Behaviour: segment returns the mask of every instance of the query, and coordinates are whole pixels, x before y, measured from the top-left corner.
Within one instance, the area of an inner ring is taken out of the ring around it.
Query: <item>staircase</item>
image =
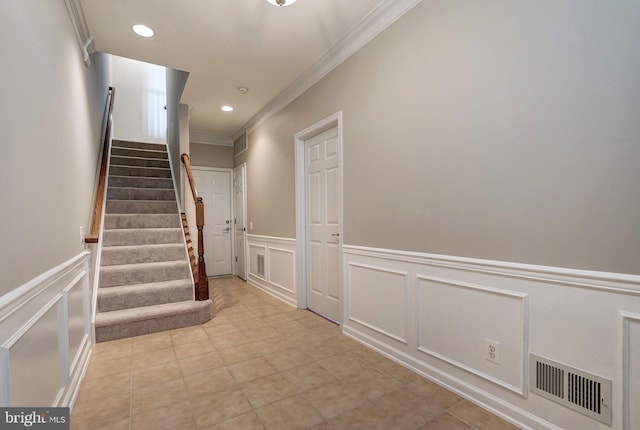
[[[199,324],[210,319],[211,300],[195,301],[191,270],[185,246],[181,220],[178,210],[167,152],[166,145],[119,141],[114,140],[112,144],[104,223],[99,289],[97,294],[96,341],[100,342]]]

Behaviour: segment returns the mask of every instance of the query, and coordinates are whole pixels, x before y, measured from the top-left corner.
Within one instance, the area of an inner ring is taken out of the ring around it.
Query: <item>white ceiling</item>
[[[190,74],[181,102],[191,106],[190,134],[212,138],[230,138],[272,100],[298,78],[359,24],[392,2],[387,0],[300,0],[288,7],[276,7],[263,0],[81,0],[88,27],[97,50],[117,55],[186,71]],[[130,28],[137,23],[143,23],[154,29],[155,37],[148,39],[138,37]],[[232,113],[221,112],[220,107],[226,104],[232,105],[235,109]],[[250,91],[243,96],[236,88],[241,85],[248,87]]]

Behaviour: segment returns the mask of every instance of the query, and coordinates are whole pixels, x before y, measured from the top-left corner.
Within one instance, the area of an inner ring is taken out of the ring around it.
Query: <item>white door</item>
[[[307,307],[335,321],[340,321],[340,232],[342,180],[340,166],[340,141],[337,126],[305,140],[306,231],[306,265]]]
[[[235,242],[235,274],[246,281],[245,248],[246,229],[245,190],[245,166],[244,164],[234,169],[234,220]]]
[[[232,273],[231,228],[231,175],[229,171],[211,171],[194,169],[193,173],[198,193],[203,199],[205,214],[205,225],[203,231],[206,269],[209,276],[228,275]],[[198,237],[194,233],[191,237]]]

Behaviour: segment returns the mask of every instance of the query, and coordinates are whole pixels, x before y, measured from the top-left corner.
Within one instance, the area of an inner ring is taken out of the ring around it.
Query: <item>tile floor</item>
[[[216,430],[289,429],[340,429],[501,430],[515,427],[413,372],[341,334],[337,326],[308,311],[294,309],[236,278],[223,278],[210,281],[216,317],[203,325],[98,344],[94,349],[71,416],[71,429],[137,430],[142,429]]]

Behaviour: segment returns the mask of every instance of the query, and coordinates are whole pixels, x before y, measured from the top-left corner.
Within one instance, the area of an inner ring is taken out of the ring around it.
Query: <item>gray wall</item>
[[[640,3],[633,1],[602,2],[598,1],[528,2],[436,0],[424,1],[277,115],[250,134],[249,151],[236,159],[236,164],[248,161],[248,215],[257,235],[295,237],[294,160],[293,136],[296,132],[341,109],[344,114],[344,227],[346,244],[615,272],[640,273],[640,90],[640,72]]]
[[[0,230],[0,296],[84,251],[79,232],[81,226],[88,230],[91,216],[102,124],[108,85],[108,59],[100,54],[93,54],[91,67],[84,66],[80,49],[63,0],[46,1],[25,0],[0,3],[0,51],[3,61],[0,83],[0,128],[2,132],[0,164],[0,197],[2,204]]]
[[[233,147],[229,146],[202,144],[191,142],[190,145],[190,161],[193,166],[220,168],[234,168]]]

